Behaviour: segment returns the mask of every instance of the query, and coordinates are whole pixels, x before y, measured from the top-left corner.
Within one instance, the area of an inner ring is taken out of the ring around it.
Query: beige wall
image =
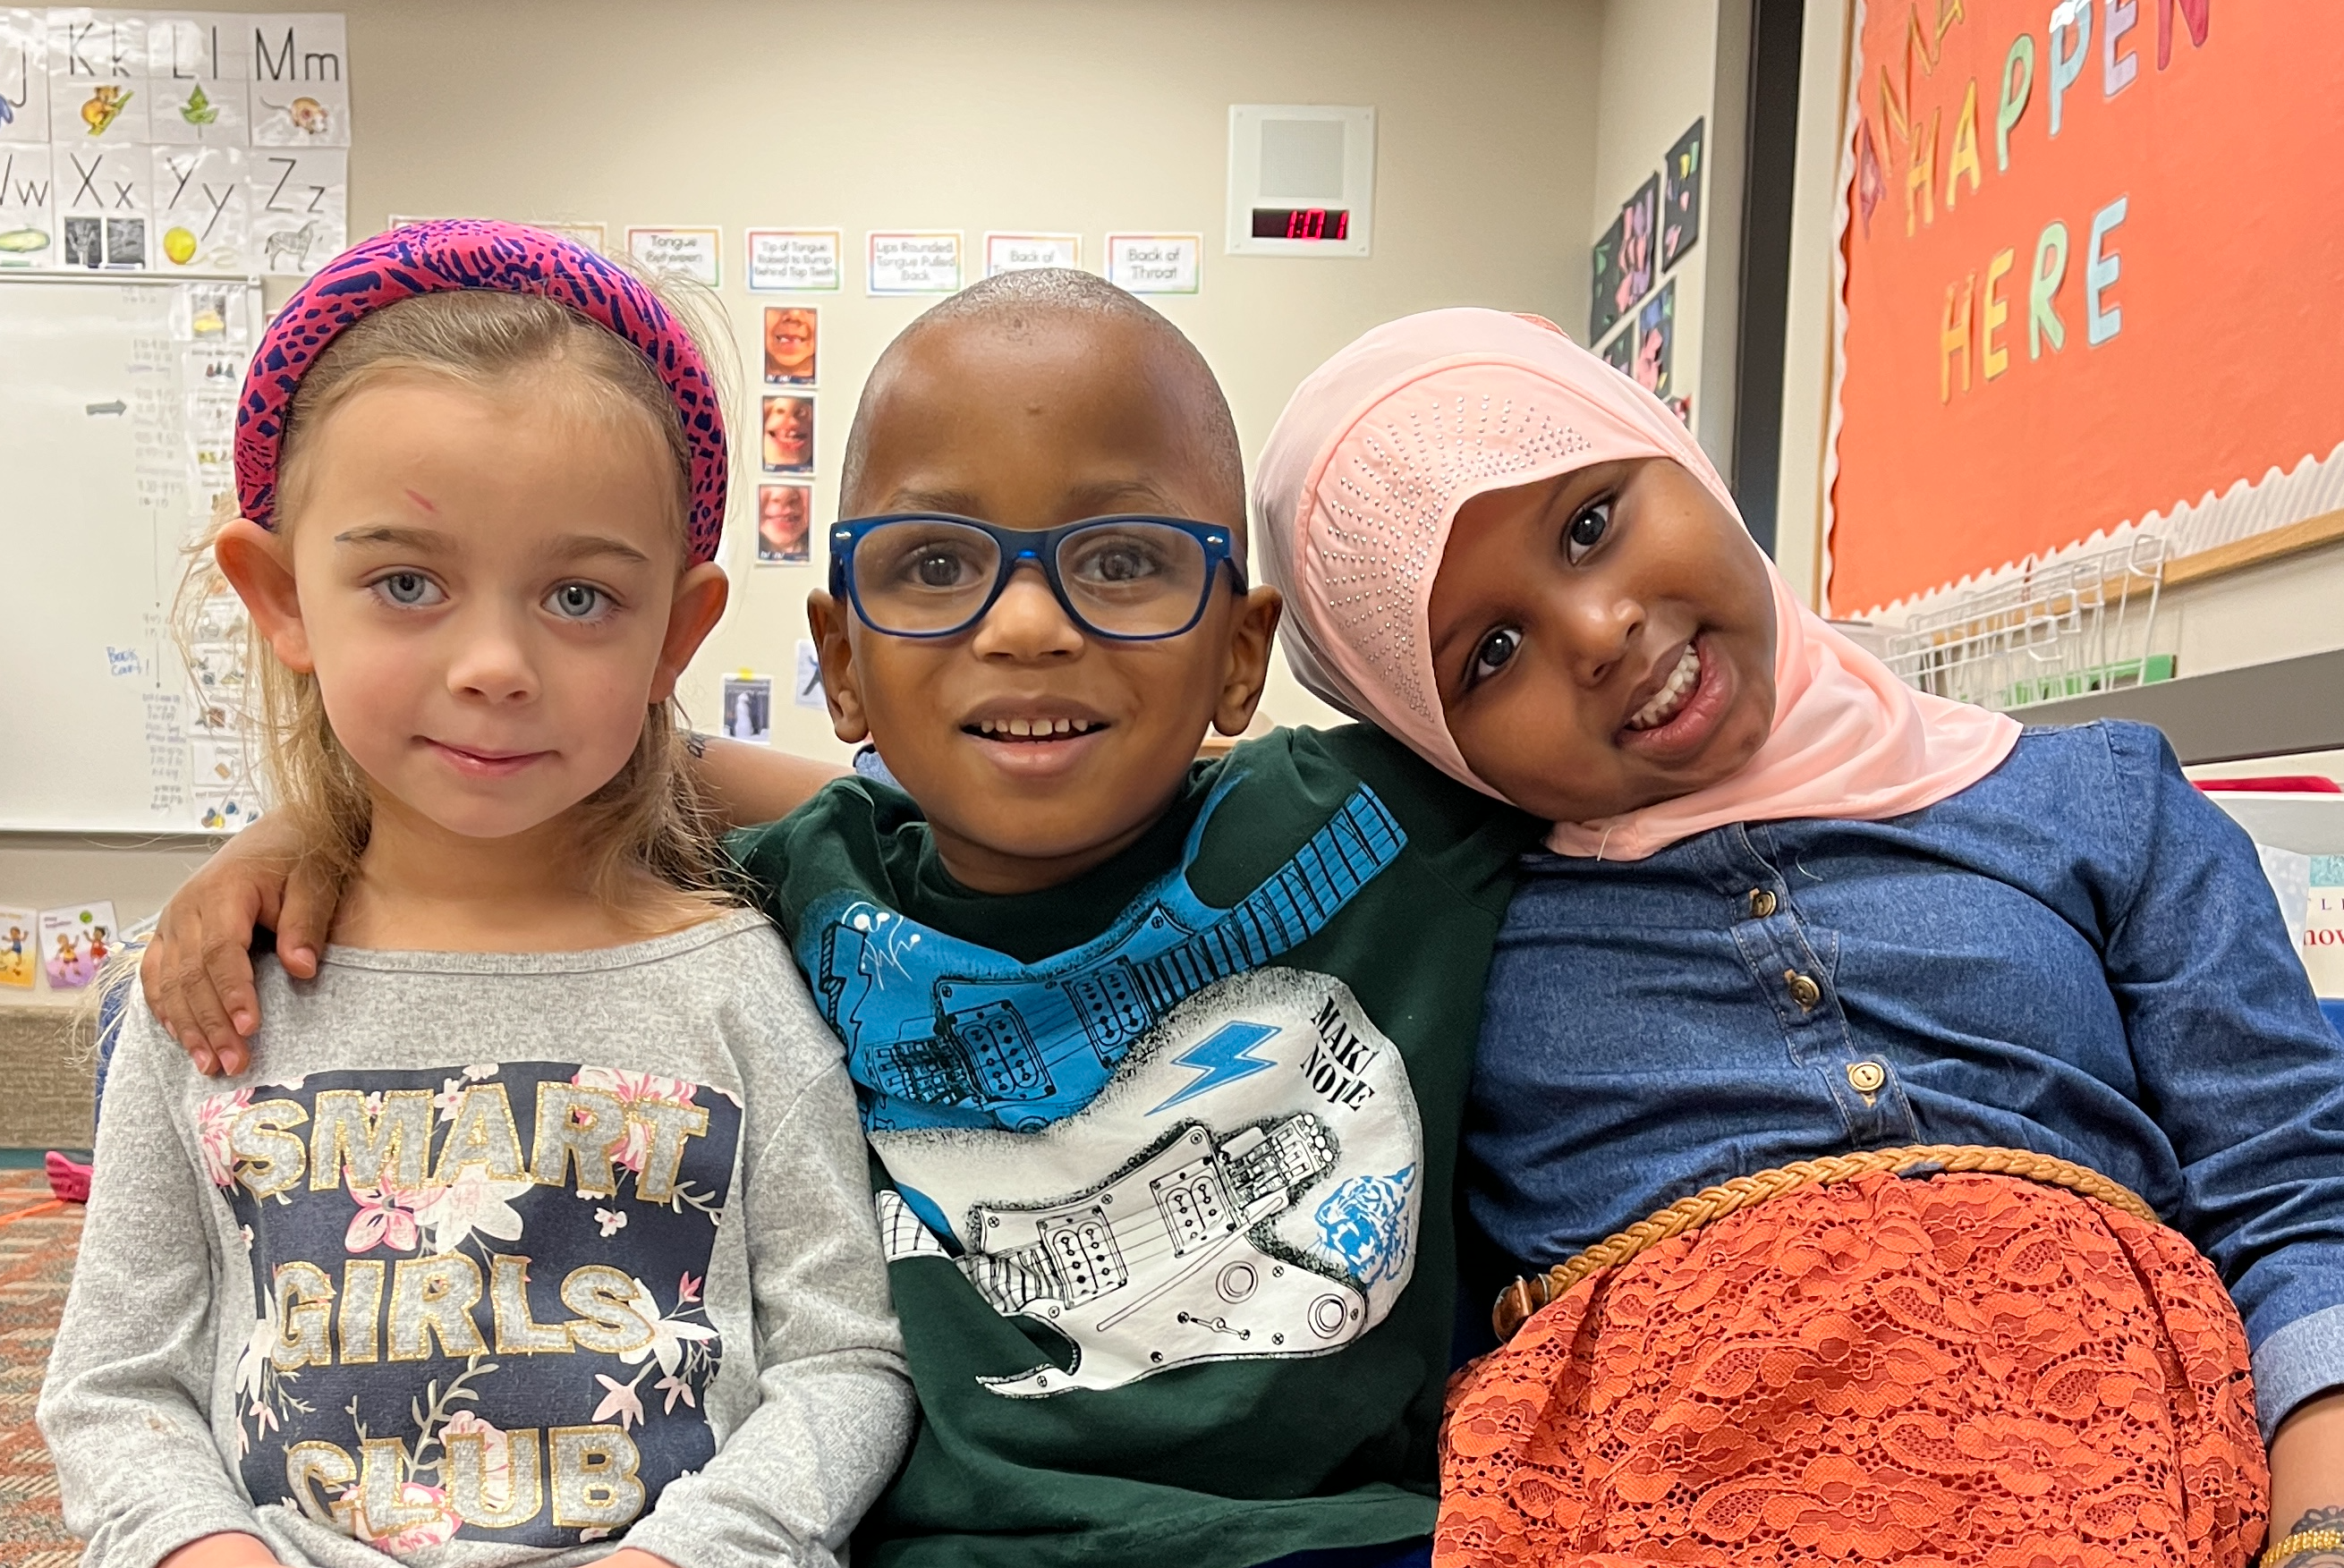
[[[1608,57],[1603,0],[346,0],[353,85],[352,236],[374,232],[390,213],[604,222],[616,240],[628,224],[721,225],[726,235],[724,303],[744,368],[753,373],[762,304],[741,286],[740,230],[746,226],[838,226],[855,253],[868,227],[959,227],[975,253],[986,228],[1079,231],[1095,269],[1109,228],[1204,232],[1203,292],[1157,301],[1200,345],[1222,377],[1249,455],[1258,451],[1289,389],[1323,357],[1376,321],[1425,307],[1478,302],[1584,322],[1600,75],[1614,107],[1633,100],[1636,71],[1671,64],[1673,45]],[[1228,106],[1244,102],[1367,103],[1379,110],[1375,254],[1366,260],[1297,260],[1223,256]],[[741,476],[725,561],[736,582],[733,608],[686,682],[685,698],[702,724],[715,723],[720,673],[746,666],[789,679],[806,594],[823,569],[752,565],[751,473]],[[156,906],[201,852],[0,835],[0,900],[50,903],[111,896],[126,920]],[[874,357],[924,302],[864,297],[857,276],[823,308],[816,523],[834,517],[835,475],[855,394]],[[783,707],[778,739],[813,755],[844,756],[822,714]],[[1325,722],[1333,716],[1294,685],[1280,661],[1266,708],[1280,722]],[[1652,165],[1697,108],[1670,107],[1634,152]],[[745,400],[735,413],[739,451],[755,453]]]

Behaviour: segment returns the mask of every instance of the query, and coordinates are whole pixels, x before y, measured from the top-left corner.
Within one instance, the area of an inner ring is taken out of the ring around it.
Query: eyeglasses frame
[[[830,592],[846,598],[865,627],[880,635],[927,641],[960,636],[984,621],[1022,565],[1030,560],[1042,573],[1056,600],[1073,624],[1086,635],[1118,642],[1160,641],[1186,635],[1201,621],[1226,564],[1238,596],[1249,591],[1246,574],[1233,549],[1233,531],[1225,526],[1148,514],[1106,514],[1039,530],[1012,529],[959,514],[921,511],[838,520],[831,529]],[[1188,619],[1177,628],[1157,633],[1128,634],[1107,631],[1092,625],[1073,603],[1057,568],[1057,551],[1066,538],[1080,531],[1115,524],[1146,524],[1170,528],[1196,538],[1207,556],[1204,588]],[[884,526],[906,522],[944,522],[974,528],[992,538],[1002,553],[995,581],[978,608],[965,621],[947,629],[921,632],[894,631],[879,627],[864,608],[851,565],[862,538]]]

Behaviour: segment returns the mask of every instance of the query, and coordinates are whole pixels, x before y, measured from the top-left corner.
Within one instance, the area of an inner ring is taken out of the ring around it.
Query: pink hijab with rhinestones
[[[1267,578],[1286,596],[1288,659],[1302,684],[1335,706],[1383,728],[1455,779],[1496,797],[1461,757],[1441,711],[1429,644],[1429,602],[1450,530],[1463,502],[1482,492],[1533,483],[1596,463],[1664,457],[1685,467],[1738,518],[1730,492],[1687,429],[1659,400],[1542,320],[1475,307],[1416,314],[1372,330],[1339,353],[1298,389],[1272,434],[1253,488]],[[2012,719],[1916,691],[1798,602],[1768,563],[1776,618],[1776,709],[1771,733],[1749,764],[1717,785],[1601,821],[1554,824],[1548,844],[1561,854],[1637,860],[1692,835],[1737,821],[1821,818],[1881,819],[1917,809],[1965,789],[2001,764],[2020,734]]]

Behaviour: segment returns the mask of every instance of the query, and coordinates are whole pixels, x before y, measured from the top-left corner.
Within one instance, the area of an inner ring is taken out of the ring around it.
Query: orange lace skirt
[[[2075,1194],[2007,1177],[1962,1174],[1910,1181],[1884,1173],[1789,1193],[1669,1241],[1581,1282],[1453,1382],[1445,1432],[1435,1568],[1600,1568],[1657,1562],[1755,1568],[1887,1563],[1911,1568],[2237,1568],[2262,1543],[2268,1483],[2239,1317],[2210,1265],[2178,1234]]]

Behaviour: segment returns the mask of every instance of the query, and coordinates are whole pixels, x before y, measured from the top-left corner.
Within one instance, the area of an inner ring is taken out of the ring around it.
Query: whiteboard
[[[15,274],[0,276],[0,830],[183,832],[240,825],[253,810],[240,747],[220,722],[227,705],[199,702],[168,624],[187,543],[207,519],[213,495],[230,489],[233,407],[262,309],[258,279]]]

